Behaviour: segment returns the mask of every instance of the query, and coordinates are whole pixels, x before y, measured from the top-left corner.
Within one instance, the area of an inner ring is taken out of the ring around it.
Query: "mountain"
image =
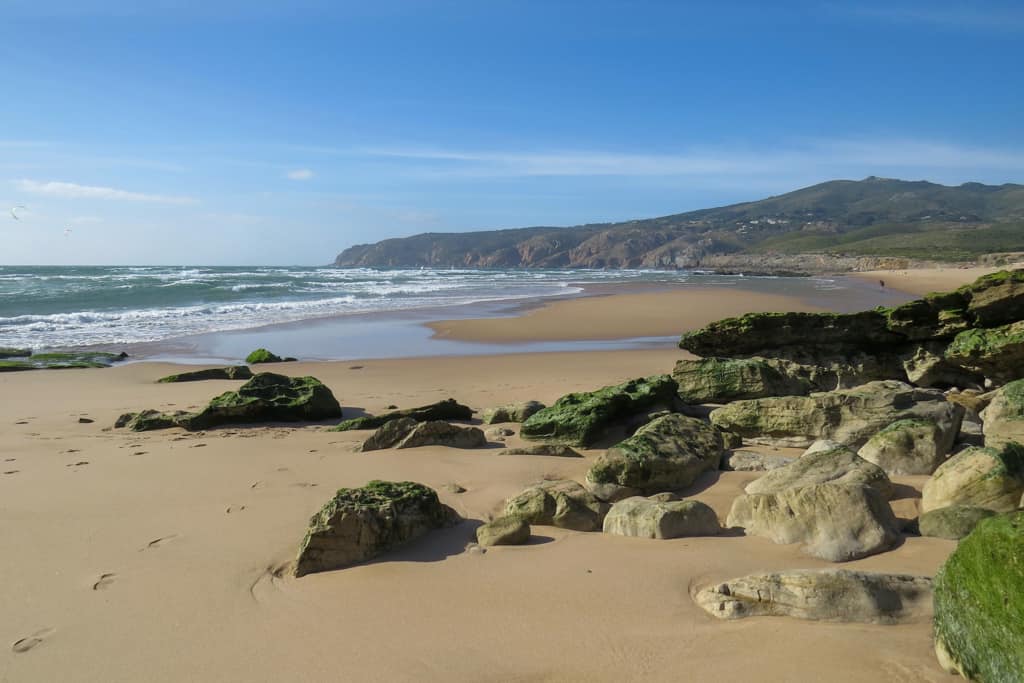
[[[350,247],[337,256],[335,265],[343,267],[404,267],[677,268],[757,269],[767,271],[806,270],[809,261],[825,268],[857,267],[854,263],[889,258],[949,261],[972,260],[985,253],[1024,251],[1024,185],[1006,184],[997,186],[969,183],[954,187],[927,182],[870,177],[860,181],[836,180],[757,201],[643,220],[567,227],[541,227],[458,233],[429,233]]]

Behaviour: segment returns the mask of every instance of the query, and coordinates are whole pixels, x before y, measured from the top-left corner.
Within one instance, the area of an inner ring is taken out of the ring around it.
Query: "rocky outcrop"
[[[958,334],[945,351],[944,357],[947,362],[985,376],[997,383],[1009,382],[1024,376],[1024,320],[991,329],[970,329]],[[1020,306],[1024,309],[1024,301]]]
[[[681,489],[691,485],[702,472],[717,470],[723,451],[721,435],[703,421],[677,414],[669,414],[654,420],[637,430],[634,435],[617,444],[601,455],[587,473],[587,486],[600,498],[611,501],[637,494]]]
[[[295,576],[300,577],[311,573],[338,569],[371,559],[435,530],[452,525],[459,521],[458,514],[440,502],[435,491],[421,484],[410,482],[371,481],[363,487],[340,489],[310,521],[309,527],[301,544],[295,566]]]
[[[881,468],[863,459],[847,448],[840,446],[832,449],[814,451],[795,460],[790,464],[775,469],[746,486],[745,492],[749,494],[769,494],[821,484],[862,485],[872,487],[886,500],[890,497],[892,490],[891,482]]]
[[[922,489],[921,510],[925,512],[954,505],[968,505],[986,508],[998,512],[1012,511],[1018,508],[1024,495],[1024,445],[1010,444],[1001,449],[970,447],[956,454],[938,468]]]
[[[814,369],[778,359],[750,358],[733,359],[712,357],[692,360],[678,360],[672,376],[679,386],[678,394],[684,402],[693,404],[714,403],[726,403],[737,400],[789,395],[805,395],[812,390],[820,389],[813,376]],[[828,388],[835,388],[834,380]]]
[[[533,444],[524,447],[505,449],[499,452],[498,455],[517,455],[540,456],[580,458],[584,456],[568,446],[557,444]]]
[[[32,356],[32,350],[30,349],[9,347],[0,347],[0,359],[21,358]]]
[[[505,507],[505,515],[522,519],[532,525],[547,525],[580,531],[600,531],[609,506],[598,499],[577,482],[566,480],[540,482],[507,501]]]
[[[747,534],[765,537],[779,544],[801,543],[805,553],[833,562],[849,561],[887,550],[894,546],[899,538],[897,523],[892,511],[885,499],[876,489],[868,486],[821,484],[800,488],[791,488],[774,493],[742,495],[735,500],[727,519],[727,527],[743,527]]]
[[[465,427],[454,425],[441,421],[418,422],[414,419],[405,417],[390,421],[382,426],[361,445],[360,450],[366,452],[390,448],[403,449],[426,446],[443,446],[466,449],[483,448],[488,444],[483,431],[475,427]]]
[[[175,374],[158,379],[156,383],[173,383],[212,380],[247,380],[252,378],[253,374],[247,366],[229,366],[221,368],[212,368]]]
[[[943,430],[935,422],[925,419],[904,419],[891,424],[875,434],[857,453],[860,457],[879,466],[889,475],[930,475],[944,461],[951,451],[956,434],[949,429]]]
[[[997,682],[1019,681],[1024,668],[1024,511],[982,520],[972,533],[960,542],[936,576],[934,591],[934,629],[937,655],[944,668],[974,681]]]
[[[680,537],[717,535],[721,530],[717,517],[710,507],[698,501],[686,500],[663,502],[642,497],[630,497],[615,503],[604,518],[603,532],[615,535],[655,539],[668,539]]]
[[[484,424],[511,423],[519,423],[523,422],[533,415],[546,407],[544,404],[537,401],[527,401],[525,402],[514,403],[489,409],[483,412],[482,420]]]
[[[531,531],[529,524],[521,518],[510,516],[503,516],[477,527],[476,536],[478,544],[485,547],[500,545],[521,545],[529,542]]]
[[[26,355],[10,355],[5,359],[0,359],[0,372],[8,372],[47,369],[67,369],[106,368],[129,357],[126,353],[89,352],[45,353],[30,353]],[[15,353],[20,354],[28,350],[18,349],[8,349],[9,354]]]
[[[375,416],[366,416],[345,420],[335,427],[334,431],[343,431],[369,429],[376,429],[391,421],[403,418],[408,418],[418,422],[445,420],[472,420],[473,411],[467,406],[461,404],[450,398],[431,404],[409,409],[399,410]]]
[[[740,435],[745,441],[780,446],[806,447],[818,439],[829,439],[858,448],[877,432],[897,420],[914,418],[932,420],[941,429],[943,443],[956,437],[965,410],[961,406],[946,401],[942,393],[936,390],[918,389],[899,381],[888,380],[872,382],[850,389],[812,394],[806,397],[795,396],[736,401],[711,412],[711,422],[720,429]]]
[[[982,507],[958,505],[950,506],[936,509],[923,513],[918,520],[918,529],[921,536],[942,538],[952,540],[958,540],[970,534],[981,520],[993,516],[998,513]]]
[[[1012,442],[1024,444],[1024,380],[1018,380],[1005,385],[996,392],[987,407],[981,413],[985,446],[1000,447]]]
[[[542,409],[522,423],[521,436],[526,439],[547,441],[585,447],[591,445],[603,435],[608,428],[638,413],[650,410],[657,406],[673,406],[676,400],[677,385],[669,376],[664,375],[632,380],[619,385],[605,387],[592,392],[571,393],[559,399],[552,406]]]
[[[694,596],[695,602],[713,616],[723,619],[734,619],[757,616],[783,616],[808,620],[878,624],[894,624],[920,621],[931,617],[932,581],[929,577],[832,569],[819,570],[802,570],[744,576],[698,590]]]
[[[313,377],[289,377],[272,373],[259,373],[235,391],[226,392],[214,398],[200,411],[193,413],[184,412],[166,413],[147,411],[122,415],[115,424],[116,428],[125,426],[134,431],[142,431],[178,426],[190,431],[202,430],[225,424],[275,422],[319,421],[341,416],[341,408],[329,388]]]

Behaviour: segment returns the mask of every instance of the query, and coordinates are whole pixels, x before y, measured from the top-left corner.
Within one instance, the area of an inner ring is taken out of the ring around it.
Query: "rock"
[[[1018,380],[1005,385],[995,392],[991,401],[981,414],[983,422],[983,432],[986,446],[999,447],[1011,442],[1024,443],[1024,380]]]
[[[83,417],[79,417],[77,421],[80,424],[91,424],[95,422],[95,420],[91,418]]]
[[[822,484],[800,488],[791,488],[774,493],[742,495],[735,500],[727,519],[727,527],[742,526],[748,535],[762,536],[780,544],[802,543],[804,552],[821,559],[836,562],[853,560],[890,549],[899,539],[897,522],[885,498],[873,487],[853,485]]]
[[[417,422],[411,418],[400,418],[386,423],[362,444],[360,450],[365,452],[387,448],[403,449],[436,445],[467,449],[482,448],[488,444],[483,431],[475,427],[461,427],[441,421]]]
[[[922,490],[921,509],[925,512],[954,505],[968,505],[986,508],[998,512],[1008,512],[1018,508],[1024,491],[1024,446],[1017,444],[1008,444],[1001,449],[969,447],[953,456],[939,467],[925,484]]]
[[[523,439],[543,440],[585,447],[591,445],[615,422],[659,405],[673,405],[676,400],[677,385],[668,375],[633,380],[616,386],[610,386],[591,392],[572,393],[562,397],[552,406],[542,409],[523,422],[521,432]]]
[[[693,536],[710,536],[719,534],[721,530],[716,514],[710,507],[698,501],[684,500],[669,502],[661,502],[641,497],[630,497],[615,503],[608,512],[603,522],[603,531],[610,534],[655,539],[666,539]]]
[[[805,449],[801,456],[809,455],[817,452],[834,450],[838,448],[845,448],[844,444],[839,442],[827,439],[818,439]]]
[[[164,413],[150,410],[122,415],[114,426],[126,426],[133,431],[142,431],[179,426],[191,431],[203,430],[223,424],[273,422],[317,421],[341,416],[341,408],[330,389],[313,377],[289,377],[272,373],[259,373],[235,391],[226,392],[212,399],[205,408],[195,413],[182,412]]]
[[[548,525],[580,531],[595,531],[601,529],[604,517],[608,510],[608,505],[599,500],[576,481],[565,480],[545,481],[529,488],[506,502],[505,515],[518,517],[533,525]]]
[[[29,357],[33,354],[31,349],[27,349],[8,347],[0,347],[0,359],[19,358]]]
[[[740,449],[743,445],[743,441],[740,436],[726,431],[719,430],[722,436],[723,442],[723,447],[726,449]]]
[[[335,427],[333,431],[342,431],[378,428],[390,421],[402,418],[409,418],[419,422],[443,420],[472,420],[473,411],[468,406],[457,403],[454,399],[450,398],[436,403],[414,408],[395,411],[375,416],[367,416],[345,420]]]
[[[569,446],[554,444],[536,444],[518,448],[505,449],[499,452],[498,455],[528,455],[579,458],[583,456]]]
[[[499,545],[519,545],[527,543],[530,539],[531,531],[529,524],[519,517],[509,516],[503,516],[480,526],[476,531],[477,542],[484,547]]]
[[[924,620],[931,616],[932,580],[927,577],[832,569],[818,570],[801,570],[750,575],[734,579],[699,590],[694,595],[695,602],[713,616],[723,619],[733,619],[757,616],[784,616],[809,620],[879,624],[897,624]]]
[[[963,539],[937,574],[934,589],[934,628],[937,656],[946,669],[975,681],[1002,682],[1019,681],[1024,668],[1024,510],[982,520],[970,535]]]
[[[736,401],[711,412],[711,421],[718,428],[738,434],[747,442],[779,446],[806,447],[819,438],[830,439],[858,448],[884,427],[898,420],[912,418],[921,418],[933,420],[942,432],[942,439],[952,441],[958,431],[964,412],[963,407],[946,401],[942,393],[936,390],[915,388],[901,382],[889,380],[872,382],[850,389],[812,394],[806,397],[783,397]]]
[[[482,420],[484,424],[509,423],[519,423],[523,422],[534,414],[546,407],[544,404],[537,401],[525,401],[527,402],[514,403],[486,410],[483,414]]]
[[[972,506],[954,505],[932,510],[921,515],[918,521],[918,529],[921,536],[935,537],[953,540],[958,540],[968,535],[981,520],[996,515],[994,511],[984,508]]]
[[[1024,375],[1024,320],[1007,325],[990,329],[971,329],[958,334],[945,351],[945,359],[954,364],[976,372],[998,383],[1003,383],[1019,379]]]
[[[657,419],[642,427],[632,436],[614,446],[598,458],[587,474],[587,484],[598,496],[610,501],[623,497],[614,491],[655,493],[660,491],[681,489],[690,486],[702,472],[717,470],[723,453],[721,434],[701,420],[677,414],[670,414]]]
[[[497,441],[501,442],[505,441],[507,437],[514,436],[515,432],[512,430],[505,428],[494,428],[487,431],[485,434],[487,438],[492,441]]]
[[[252,378],[253,374],[247,366],[229,366],[221,368],[213,368],[187,372],[171,375],[158,379],[156,383],[172,383],[196,381],[211,380],[247,380]]]
[[[864,485],[874,488],[884,499],[888,499],[892,492],[892,484],[882,469],[876,465],[868,462],[844,446],[839,446],[830,450],[819,450],[804,455],[787,465],[774,469],[746,486],[745,492],[749,494],[764,494],[777,493],[793,489],[828,483],[846,485]]]
[[[264,348],[259,348],[250,353],[245,359],[247,364],[272,363],[294,361],[294,358],[282,358]]]
[[[309,527],[300,547],[295,569],[296,576],[342,568],[368,560],[437,529],[453,525],[459,521],[459,515],[439,501],[436,492],[424,485],[412,482],[391,482],[374,480],[360,488],[340,489],[310,521]]]
[[[771,471],[790,464],[796,460],[795,458],[778,454],[767,454],[744,450],[734,450],[725,454],[721,462],[721,469],[728,471]]]
[[[106,368],[129,357],[126,353],[89,352],[49,353],[34,353],[27,357],[18,356],[13,360],[0,360],[0,372],[22,371],[44,369],[65,369]],[[16,353],[23,350],[15,349]]]
[[[790,395],[805,395],[813,389],[810,379],[797,376],[796,364],[778,360],[761,358],[735,359],[710,357],[701,359],[677,361],[672,377],[679,385],[678,394],[683,401],[689,403],[727,403],[734,400]]]
[[[955,435],[948,430],[944,432],[932,421],[925,419],[904,419],[893,423],[877,433],[857,452],[860,457],[879,466],[889,475],[930,475],[944,461],[951,451]]]
[[[928,388],[935,387],[980,387],[985,379],[981,374],[967,369],[949,361],[944,356],[945,346],[940,343],[932,343],[912,348],[903,359],[903,366],[908,382],[916,386]]]
[[[466,493],[467,489],[459,484],[454,482],[450,482],[445,484],[445,488],[451,493],[456,494]]]

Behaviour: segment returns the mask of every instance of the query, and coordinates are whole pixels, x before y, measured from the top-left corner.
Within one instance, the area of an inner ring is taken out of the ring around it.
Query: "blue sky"
[[[656,216],[768,196],[829,179],[876,175],[943,182],[1024,182],[1024,7],[1018,2],[764,2],[376,0],[372,2],[159,0],[149,2],[0,0],[0,87],[0,205],[23,206],[19,221],[0,216],[0,263],[318,264],[352,244],[422,232],[583,223]]]

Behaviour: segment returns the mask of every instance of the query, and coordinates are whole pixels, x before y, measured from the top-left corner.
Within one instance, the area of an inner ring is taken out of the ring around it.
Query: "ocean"
[[[324,319],[359,321],[364,326],[380,315],[419,320],[427,310],[450,309],[445,316],[462,317],[471,311],[498,314],[526,301],[576,295],[590,286],[624,283],[659,285],[693,284],[703,287],[754,287],[758,290],[821,297],[844,287],[831,278],[749,278],[677,271],[371,269],[342,269],[330,267],[217,267],[183,266],[45,267],[1,266],[0,271],[0,345],[44,349],[120,346],[172,342],[218,333]],[[332,351],[329,344],[318,344],[317,357],[350,357],[351,349]],[[172,343],[178,355],[190,348],[186,343]]]

